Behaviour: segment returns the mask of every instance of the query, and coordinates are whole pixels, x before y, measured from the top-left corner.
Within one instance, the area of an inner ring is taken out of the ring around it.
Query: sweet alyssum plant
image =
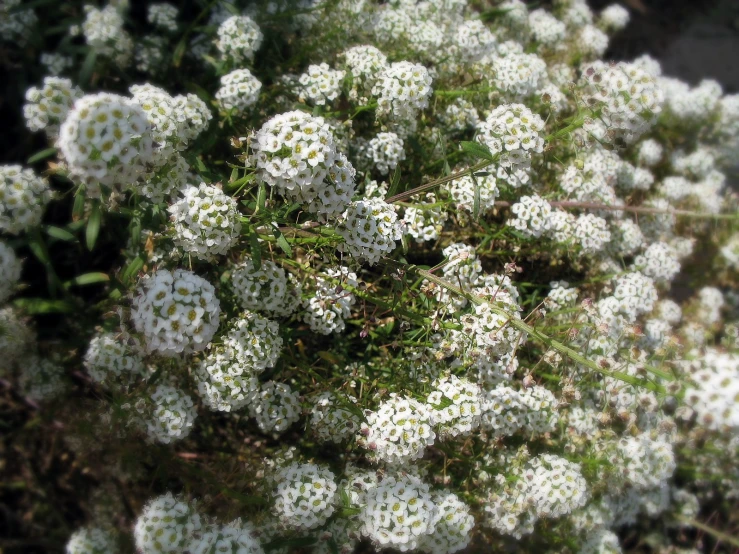
[[[373,2],[320,1],[253,3],[150,4],[144,23],[134,25],[124,3],[65,7],[59,48],[39,55],[45,76],[25,94],[26,133],[43,133],[50,145],[28,163],[0,166],[0,353],[8,385],[59,426],[64,448],[91,477],[96,493],[74,499],[83,514],[43,527],[70,554],[136,551],[142,554],[395,551],[441,553],[494,551],[600,553],[631,551],[642,538],[656,553],[698,552],[694,527],[729,545],[737,541],[700,520],[708,508],[729,519],[739,488],[736,466],[739,428],[736,273],[739,257],[735,195],[727,184],[739,139],[739,99],[709,80],[695,87],[662,75],[659,63],[648,56],[621,63],[601,60],[611,35],[628,24],[628,10],[615,4],[595,14],[583,0],[559,0],[548,11],[513,0],[492,3],[451,0]],[[33,28],[50,16],[5,0],[0,28],[3,40],[33,44]],[[49,289],[36,280],[22,289],[24,254],[41,261]],[[64,281],[79,249],[107,254]]]

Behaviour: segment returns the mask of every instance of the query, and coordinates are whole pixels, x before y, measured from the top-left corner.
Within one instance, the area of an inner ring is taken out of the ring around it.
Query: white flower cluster
[[[733,267],[735,269],[739,269],[739,233],[736,233],[721,247],[720,252],[726,263],[729,267]]]
[[[74,65],[74,60],[70,57],[55,52],[53,53],[42,53],[40,57],[40,63],[45,67],[47,75],[54,76],[59,76]]]
[[[340,393],[322,392],[312,399],[310,427],[318,439],[322,442],[329,442],[340,443],[355,436],[360,426],[360,418],[354,413],[343,406],[357,402],[355,398]]]
[[[215,96],[221,108],[227,111],[233,110],[237,113],[242,113],[250,107],[257,103],[262,86],[262,84],[247,68],[233,70],[220,78],[221,86]]]
[[[573,287],[569,287],[569,283],[565,281],[555,281],[550,283],[551,288],[544,302],[545,307],[556,310],[567,308],[574,306],[578,298],[578,289]]]
[[[51,199],[52,194],[47,181],[39,177],[30,169],[24,169],[18,165],[5,165],[0,167],[0,231],[16,235],[24,232],[40,224],[45,207]]]
[[[131,382],[137,377],[144,373],[144,364],[136,352],[126,344],[125,339],[112,333],[103,333],[96,336],[91,340],[83,361],[85,368],[92,379],[98,383],[110,385],[125,385]]]
[[[182,111],[188,124],[179,130],[179,137],[185,144],[191,140],[195,139],[207,128],[210,121],[213,117],[207,104],[195,94],[190,93],[186,95],[179,95],[174,98],[177,105],[177,111]]]
[[[404,140],[395,133],[389,132],[381,132],[369,141],[369,153],[378,172],[383,175],[388,175],[390,171],[395,169],[400,162],[405,159],[404,144]]]
[[[187,162],[179,152],[174,152],[155,173],[147,175],[141,183],[136,187],[139,192],[153,203],[160,204],[166,202],[174,202],[178,193],[182,187],[187,185],[190,167]]]
[[[352,87],[349,93],[349,98],[352,100],[366,103],[377,80],[378,76],[387,66],[387,57],[379,50],[375,47],[370,45],[362,45],[349,48],[343,55],[347,70],[351,77],[352,81]]]
[[[622,256],[628,256],[633,254],[642,248],[645,242],[645,238],[638,224],[630,219],[623,219],[612,222],[611,229],[612,240],[608,247]]]
[[[234,292],[242,308],[250,310],[264,311],[271,315],[282,317],[292,315],[299,303],[300,294],[297,285],[292,278],[287,275],[285,271],[270,260],[262,260],[259,269],[256,268],[255,263],[252,259],[248,259],[232,269],[231,280]]]
[[[215,288],[204,279],[186,270],[177,269],[172,272],[162,269],[143,279],[133,300],[131,315],[136,330],[143,334],[148,353],[155,352],[166,357],[173,357],[179,354],[203,350],[214,335],[219,326],[220,304],[215,294]]]
[[[146,432],[151,440],[165,444],[184,439],[190,434],[197,415],[192,399],[187,393],[175,387],[161,383],[150,396],[151,408],[151,413],[146,420]]]
[[[422,457],[427,446],[433,445],[436,435],[433,429],[434,417],[432,408],[412,398],[403,397],[391,392],[390,399],[382,403],[376,411],[366,411],[366,422],[362,423],[361,430],[358,436],[365,448],[369,450],[368,457],[373,461],[382,461],[388,463],[405,463]]]
[[[662,160],[664,149],[660,143],[653,139],[646,139],[639,144],[637,156],[640,163],[648,167],[654,167]]]
[[[234,350],[235,354],[254,370],[260,372],[267,368],[275,365],[282,349],[283,341],[279,333],[279,325],[257,314],[245,311],[241,316],[232,322],[230,330],[224,340],[224,345]]]
[[[110,4],[101,10],[91,5],[85,5],[84,9],[86,16],[82,26],[82,31],[88,45],[96,51],[98,55],[109,58],[122,67],[126,67],[130,62],[134,47],[133,39],[124,28],[124,20],[116,5]]]
[[[584,98],[592,108],[599,109],[600,119],[605,125],[608,131],[614,133],[614,138],[619,138],[628,143],[633,143],[653,125],[662,109],[664,97],[661,89],[653,77],[636,65],[622,62],[613,65],[597,62],[585,68],[583,72]]]
[[[499,164],[503,167],[520,166],[527,167],[533,153],[543,153],[544,139],[541,134],[544,127],[544,123],[541,117],[522,104],[503,104],[494,109],[486,119],[478,125],[478,131],[477,140],[486,145],[493,154],[500,154]]]
[[[491,57],[490,66],[492,78],[491,83],[495,88],[505,92],[507,96],[516,99],[524,98],[533,94],[542,87],[546,77],[546,62],[537,55],[523,53],[521,46],[514,42],[507,42],[498,46],[498,52],[486,58],[483,62]]]
[[[628,25],[630,18],[629,12],[625,8],[618,4],[612,4],[605,8],[600,14],[598,24],[604,28],[611,31],[619,31],[623,29]]]
[[[546,47],[553,47],[564,40],[566,35],[566,28],[565,24],[557,19],[549,12],[543,9],[538,9],[529,13],[528,18],[528,22],[530,33],[537,42]]]
[[[550,229],[551,224],[550,217],[552,213],[552,209],[549,203],[535,194],[530,196],[524,196],[520,197],[518,202],[511,207],[511,211],[516,215],[516,218],[508,220],[507,224],[528,237],[538,238],[547,233]]]
[[[553,394],[542,386],[532,386],[519,392],[506,385],[501,384],[483,392],[481,401],[482,427],[497,437],[509,436],[523,428],[531,433],[542,434],[554,430],[558,421],[558,416],[556,412],[557,402]]]
[[[346,241],[338,246],[339,250],[347,253],[358,261],[365,261],[371,265],[377,263],[382,256],[390,253],[396,247],[396,241],[400,240],[403,232],[394,206],[379,198],[373,198],[351,202],[345,211],[337,231]]]
[[[405,232],[414,238],[417,243],[421,243],[437,239],[448,216],[446,211],[441,207],[433,205],[436,203],[436,196],[432,193],[427,193],[425,197],[425,203],[406,207],[403,218]]]
[[[365,504],[361,507],[360,519],[362,523],[361,533],[370,540],[378,549],[393,548],[405,552],[418,548],[421,537],[432,532],[437,513],[437,508],[427,485],[414,475],[410,474],[387,475],[380,483],[368,490],[364,496]]]
[[[191,505],[174,497],[170,492],[152,500],[148,503],[136,521],[134,531],[135,547],[143,554],[173,554],[183,552],[202,529],[203,525],[199,515]]]
[[[45,77],[41,88],[31,87],[25,93],[26,102],[23,107],[23,111],[27,127],[34,132],[44,130],[49,138],[54,138],[58,135],[59,127],[64,120],[75,101],[83,96],[83,92],[68,79],[56,77]]]
[[[600,58],[607,50],[609,43],[608,35],[593,25],[585,25],[580,31],[577,38],[579,47],[582,53],[591,58]]]
[[[699,367],[688,376],[692,384],[686,389],[685,400],[695,413],[699,424],[710,429],[721,430],[727,428],[734,431],[739,429],[739,404],[735,400],[739,394],[739,355],[723,353],[714,349],[707,349],[705,355],[701,358]]]
[[[454,437],[468,434],[480,426],[481,400],[481,390],[479,386],[464,378],[460,378],[453,375],[447,375],[436,380],[432,386],[433,390],[428,397],[426,402],[432,409],[432,419],[439,432],[439,438]]]
[[[65,383],[63,379],[64,371],[62,367],[48,358],[42,358],[35,354],[31,354],[22,359],[18,364],[22,369],[19,380],[20,388],[25,396],[36,402],[46,401],[58,396],[62,393],[65,387]]]
[[[299,394],[291,389],[289,385],[271,381],[262,384],[254,402],[250,407],[250,414],[255,418],[260,429],[264,433],[273,433],[278,434],[283,432],[299,419],[301,410],[299,403]]]
[[[217,256],[224,255],[236,244],[240,235],[241,225],[235,200],[226,194],[218,187],[202,183],[198,186],[189,185],[181,191],[182,198],[168,208],[173,219],[174,227],[174,242],[179,247],[196,258],[204,260],[214,260]]]
[[[420,551],[432,554],[450,554],[465,549],[471,540],[470,532],[475,524],[474,519],[470,512],[470,508],[453,493],[449,492],[438,492],[433,494],[432,499],[436,507],[435,523],[432,532],[419,538],[418,547]]]
[[[671,246],[662,242],[654,242],[648,246],[644,252],[635,258],[633,266],[637,270],[658,282],[665,282],[670,283],[680,270],[680,263],[675,249]]]
[[[299,76],[298,82],[301,87],[299,97],[301,101],[306,101],[315,105],[324,105],[333,101],[341,94],[341,83],[345,76],[344,70],[332,70],[325,62],[317,65],[309,65],[307,71]]]
[[[94,527],[87,527],[75,531],[71,536],[65,547],[66,554],[107,554],[117,551],[116,541],[111,533],[100,528]]]
[[[22,263],[17,257],[13,248],[0,239],[0,304],[2,304],[12,296],[21,277]]]
[[[458,212],[458,216],[466,222],[467,219],[466,214],[472,214],[474,209],[476,190],[479,190],[479,209],[481,214],[487,213],[494,208],[496,199],[499,193],[496,178],[491,172],[484,175],[466,175],[453,181],[448,185],[448,189],[452,198],[456,204]]]
[[[464,21],[457,26],[454,37],[454,45],[462,60],[466,62],[475,62],[481,60],[485,55],[494,50],[497,40],[495,36],[483,22],[476,19]]]
[[[276,479],[277,485],[274,494],[274,511],[281,523],[290,528],[301,530],[309,530],[322,526],[333,513],[337,499],[337,487],[335,475],[327,468],[310,463],[293,463],[277,471]]]
[[[591,255],[602,251],[611,240],[611,235],[606,220],[593,214],[581,214],[574,223],[573,235],[574,239],[581,248],[581,253]]]
[[[163,31],[170,32],[175,32],[177,29],[177,24],[176,20],[178,16],[179,12],[176,6],[168,3],[157,3],[148,5],[147,14],[147,21],[155,27]]]
[[[611,455],[610,460],[617,470],[620,477],[633,487],[639,490],[644,490],[660,486],[664,482],[672,476],[676,466],[672,445],[661,438],[653,440],[645,434],[632,437],[624,437],[618,441],[615,452]]]
[[[250,523],[238,519],[224,525],[211,524],[204,527],[203,531],[196,533],[193,539],[188,545],[187,552],[191,554],[219,554],[223,553],[246,554],[265,554],[260,542],[255,538],[256,532]]]
[[[212,410],[229,412],[238,410],[251,403],[259,389],[256,370],[249,363],[232,348],[226,347],[212,349],[195,368],[194,375],[197,382],[198,391],[205,404]]]
[[[461,131],[476,128],[480,122],[479,116],[476,106],[463,98],[457,98],[447,106],[446,110],[440,115],[440,121],[452,131]]]
[[[25,9],[21,4],[22,0],[3,0],[0,3],[0,39],[9,43],[16,43],[21,46],[25,45],[31,35],[36,27],[38,19],[34,11],[30,7]]]
[[[664,92],[666,109],[679,121],[688,124],[697,124],[706,121],[715,111],[718,106],[723,91],[719,83],[713,80],[707,79],[700,82],[698,86],[692,88],[686,83],[677,79],[662,77],[659,81],[659,85]]]
[[[265,182],[273,186],[281,194],[295,201],[307,204],[309,211],[325,217],[335,217],[345,210],[353,195],[355,171],[344,155],[337,152],[330,126],[323,119],[298,111],[294,111],[275,116],[263,125],[252,142],[253,154],[251,159],[257,169],[258,176]]]
[[[342,284],[345,283],[352,287],[357,287],[357,274],[345,267],[341,266],[335,268],[326,268],[324,273],[331,281],[319,275],[316,279],[315,286],[315,295],[304,301],[305,314],[304,319],[313,331],[326,335],[345,330],[345,319],[349,317],[351,312],[351,307],[356,301],[354,294],[343,289]]]
[[[224,58],[238,65],[251,62],[255,53],[261,45],[263,39],[263,35],[258,25],[249,17],[245,15],[234,15],[225,20],[219,27],[217,33],[218,39],[216,43],[217,48]]]
[[[409,121],[415,119],[419,111],[427,107],[432,91],[431,87],[432,79],[427,68],[421,65],[406,61],[393,63],[380,74],[372,92],[378,99],[377,116],[382,117],[386,116],[399,121]]]
[[[637,271],[626,274],[616,278],[613,295],[618,302],[621,310],[631,321],[635,321],[637,316],[651,312],[655,305],[658,299],[658,295],[652,279]]]
[[[153,131],[145,112],[137,101],[122,96],[105,93],[84,96],[76,102],[60,129],[59,147],[72,176],[94,187],[98,184],[108,188],[127,187],[134,183],[148,171],[148,165],[154,160]]]

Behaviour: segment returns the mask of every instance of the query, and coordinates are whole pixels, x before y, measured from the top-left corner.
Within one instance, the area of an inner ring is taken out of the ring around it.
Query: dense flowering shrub
[[[518,0],[212,2],[84,5],[0,0],[1,57],[12,73],[4,104],[8,165],[0,166],[0,376],[7,483],[24,483],[1,492],[19,518],[7,542],[81,554],[123,553],[133,543],[138,554],[425,552],[619,553],[645,547],[657,554],[718,551],[729,539],[739,488],[737,465],[739,325],[737,196],[732,184],[739,134],[739,99],[710,79],[690,85],[663,73],[659,61],[647,55],[613,63],[603,55],[633,14],[617,3],[595,11],[583,0],[531,4]]]

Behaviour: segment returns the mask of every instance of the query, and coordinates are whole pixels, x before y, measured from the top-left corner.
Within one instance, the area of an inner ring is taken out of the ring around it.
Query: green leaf
[[[480,198],[480,186],[473,171],[470,175],[472,179],[474,186],[473,211],[473,218],[476,222],[479,220],[481,199]]]
[[[163,370],[163,366],[160,365],[155,371],[152,376],[148,379],[147,384],[150,386],[156,383],[159,379],[161,375]]]
[[[83,286],[87,285],[100,283],[104,282],[108,282],[110,279],[108,275],[104,273],[100,272],[92,272],[80,275],[64,283],[65,288],[72,286]]]
[[[121,279],[124,284],[128,284],[144,265],[144,259],[139,256],[134,258],[124,270],[121,275]]]
[[[227,186],[227,190],[236,190],[251,182],[255,177],[255,173],[250,173],[241,178],[231,182]]]
[[[90,48],[84,61],[81,68],[79,76],[78,83],[80,86],[84,87],[90,84],[96,61],[97,52],[94,48]]]
[[[94,203],[87,223],[86,232],[86,243],[88,250],[92,251],[94,247],[98,237],[101,224],[102,213],[100,203]]]
[[[255,212],[256,214],[265,209],[266,201],[266,186],[263,182],[259,184],[257,196],[257,200]]]
[[[391,197],[397,194],[400,183],[400,167],[396,165],[396,167],[391,178],[390,186],[388,192],[387,197]]]
[[[495,158],[488,148],[478,142],[472,141],[463,141],[460,143],[462,150],[475,157],[483,159],[490,161],[495,161]]]
[[[75,199],[72,212],[73,220],[81,220],[84,214],[85,199],[84,188],[79,188],[75,195]]]
[[[268,503],[267,500],[261,497],[251,495],[247,495],[226,487],[224,487],[221,492],[225,495],[238,500],[241,504],[252,505],[265,505]]]
[[[186,33],[176,46],[173,56],[173,64],[175,68],[179,68],[181,64],[182,60],[188,44],[187,40],[188,36]]]
[[[57,239],[69,242],[73,242],[77,241],[76,237],[69,231],[55,226],[49,225],[44,228],[44,231],[51,237]]]
[[[31,315],[35,315],[57,313],[71,313],[75,311],[75,306],[70,302],[66,300],[52,300],[44,298],[22,298],[14,301],[13,304],[18,308]]]
[[[261,253],[261,245],[260,245],[257,233],[251,228],[249,234],[250,252],[251,256],[255,270],[258,271],[261,269],[261,262],[262,258]]]
[[[273,234],[277,240],[277,244],[285,253],[288,257],[292,257],[292,250],[289,244],[284,236],[280,230],[275,226],[273,226]]]
[[[27,163],[30,164],[40,161],[53,156],[57,154],[57,148],[51,147],[40,151],[28,158]]]

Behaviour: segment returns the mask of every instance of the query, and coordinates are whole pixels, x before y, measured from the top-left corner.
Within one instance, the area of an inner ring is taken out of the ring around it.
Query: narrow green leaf
[[[79,76],[78,84],[84,87],[90,84],[96,61],[97,52],[94,48],[90,48],[84,61],[81,68]]]
[[[30,164],[49,158],[57,154],[57,149],[52,147],[40,151],[28,158],[27,163]]]
[[[250,173],[243,177],[229,183],[226,187],[229,190],[236,190],[252,181],[255,177],[255,173]]]
[[[144,259],[139,256],[133,259],[124,270],[121,275],[121,279],[124,284],[128,284],[144,265]]]
[[[92,251],[98,238],[101,222],[102,214],[99,202],[96,202],[93,206],[87,223],[86,232],[86,243],[88,250]]]
[[[56,226],[48,225],[44,229],[47,234],[51,237],[56,239],[65,241],[70,242],[74,242],[78,239],[70,232],[66,230]]]
[[[82,219],[84,214],[85,198],[84,190],[80,187],[75,194],[75,199],[72,212],[73,220],[76,221]]]
[[[259,271],[261,268],[261,263],[262,259],[261,252],[261,245],[260,245],[257,233],[251,228],[249,234],[250,252],[251,256],[255,270]]]
[[[400,183],[400,178],[401,176],[400,171],[400,167],[396,165],[396,167],[391,178],[390,186],[388,192],[388,197],[391,197],[397,194]]]
[[[247,495],[226,487],[222,488],[222,493],[228,496],[237,500],[242,504],[251,505],[266,505],[267,501],[261,497],[251,495]]]
[[[255,213],[259,213],[265,209],[266,201],[266,186],[263,182],[260,183],[258,188],[256,208]]]
[[[488,148],[478,142],[472,141],[463,141],[460,143],[462,150],[475,157],[483,159],[490,161],[495,161],[495,158]]]
[[[51,260],[46,246],[43,241],[40,236],[38,236],[33,238],[29,241],[28,245],[35,257],[43,264],[48,268],[52,266]]]
[[[173,58],[173,64],[175,68],[179,68],[181,64],[182,60],[188,44],[188,36],[186,33],[178,43],[174,51]]]
[[[473,171],[470,175],[472,179],[474,186],[473,209],[473,218],[476,222],[479,220],[481,199],[480,196],[480,187],[475,175]]]
[[[70,313],[75,311],[75,306],[70,302],[66,300],[52,300],[44,298],[22,298],[14,301],[13,304],[20,309],[31,315],[35,315],[55,313]]]
[[[87,285],[100,283],[104,282],[108,282],[110,279],[108,275],[104,273],[100,272],[92,272],[80,275],[64,283],[65,288],[71,286],[83,286]]]
[[[284,236],[281,232],[277,227],[273,227],[273,234],[277,240],[277,244],[285,253],[288,257],[292,257],[292,250],[289,244]]]
[[[161,375],[163,370],[163,366],[160,365],[155,371],[152,376],[148,379],[147,384],[150,386],[156,383],[159,379]]]
[[[229,182],[233,182],[238,179],[238,175],[239,171],[237,167],[233,167],[229,181]]]

